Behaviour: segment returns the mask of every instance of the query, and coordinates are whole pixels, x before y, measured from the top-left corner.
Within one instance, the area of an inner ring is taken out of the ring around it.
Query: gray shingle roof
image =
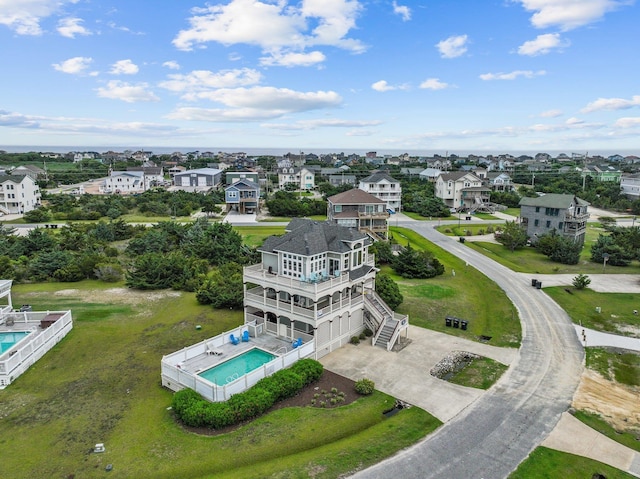
[[[384,172],[377,172],[361,180],[361,182],[366,183],[376,183],[382,180],[386,180],[393,183],[399,183],[398,181],[393,178],[388,174]]]
[[[353,188],[353,189],[334,195],[328,198],[328,201],[333,204],[347,204],[351,205],[372,204],[386,204],[385,201],[378,198],[371,194],[357,188]]]
[[[524,197],[520,200],[520,206],[534,206],[550,208],[568,209],[574,202],[580,206],[589,206],[588,202],[570,194],[555,194],[549,193],[536,198]]]
[[[363,240],[369,245],[370,240],[366,234],[358,232],[357,229],[339,226],[333,223],[315,221],[307,219],[295,218],[289,224],[286,229],[287,233],[281,236],[271,236],[265,240],[259,251],[274,253],[279,251],[306,256],[311,256],[328,252],[344,253],[351,250],[347,243]]]

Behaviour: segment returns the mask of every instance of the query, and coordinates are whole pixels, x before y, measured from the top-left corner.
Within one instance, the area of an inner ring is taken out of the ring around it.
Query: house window
[[[228,194],[229,198],[237,198],[237,192],[235,191],[229,191]]]
[[[558,228],[561,232],[563,229],[563,222],[559,222]]]
[[[537,226],[535,227],[539,226],[539,220],[537,219],[535,219],[534,224],[534,226]]]
[[[334,206],[334,210],[337,214],[338,213],[342,212],[342,205],[336,205]]]
[[[548,220],[546,222],[546,227],[549,228],[551,227],[551,222],[552,221]]]

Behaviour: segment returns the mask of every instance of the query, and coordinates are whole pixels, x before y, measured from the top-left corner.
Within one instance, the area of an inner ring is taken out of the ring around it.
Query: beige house
[[[465,211],[472,212],[488,203],[490,199],[490,188],[484,186],[482,179],[470,172],[459,171],[455,172],[442,173],[438,177],[435,184],[435,196],[441,199],[448,207],[457,211]]]

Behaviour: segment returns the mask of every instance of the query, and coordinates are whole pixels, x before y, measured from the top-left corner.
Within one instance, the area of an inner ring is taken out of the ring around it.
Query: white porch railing
[[[163,384],[170,384],[170,388],[175,391],[187,388],[192,389],[211,402],[219,402],[228,400],[232,395],[245,391],[254,385],[261,379],[271,375],[277,371],[290,366],[300,359],[313,356],[315,351],[313,341],[309,341],[283,355],[279,356],[258,368],[222,386],[217,385],[201,377],[197,373],[183,370],[179,366],[180,362],[197,356],[204,353],[208,345],[215,348],[229,342],[230,333],[240,337],[243,330],[247,329],[246,325],[193,345],[177,352],[162,357],[161,365]]]

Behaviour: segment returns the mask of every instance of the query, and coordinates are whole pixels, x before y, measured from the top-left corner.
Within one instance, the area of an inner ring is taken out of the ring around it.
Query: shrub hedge
[[[264,413],[278,401],[295,395],[306,386],[319,379],[323,372],[323,364],[311,359],[302,359],[286,369],[281,370],[261,380],[248,390],[232,396],[228,401],[212,403],[205,400],[197,393],[189,388],[174,393],[172,408],[178,419],[186,425],[192,427],[206,427],[218,429],[258,417]]]

